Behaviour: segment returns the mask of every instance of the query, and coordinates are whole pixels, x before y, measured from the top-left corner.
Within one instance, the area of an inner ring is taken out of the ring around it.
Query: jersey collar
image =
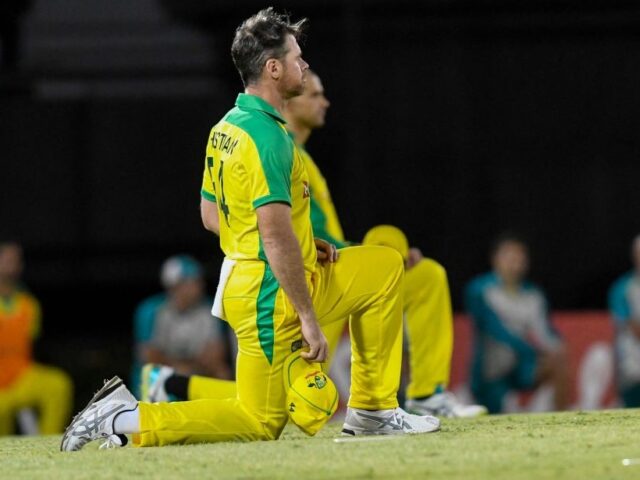
[[[279,112],[274,107],[258,96],[242,93],[240,93],[237,98],[236,102],[236,106],[248,109],[258,110],[266,113],[273,117],[282,124],[286,124],[286,122]]]

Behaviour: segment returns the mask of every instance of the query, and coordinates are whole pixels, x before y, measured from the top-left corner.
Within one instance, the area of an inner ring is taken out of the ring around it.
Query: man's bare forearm
[[[273,237],[263,239],[264,250],[273,273],[300,317],[301,321],[316,320],[306,281],[302,257],[298,241],[293,232],[282,231]]]
[[[203,225],[206,229],[219,236],[219,216],[216,203],[201,197],[201,202],[200,206],[201,218]]]
[[[263,206],[257,210],[258,226],[266,256],[274,275],[295,309],[301,322],[301,331],[303,338],[309,346],[308,352],[302,352],[300,356],[311,361],[324,362],[328,354],[328,345],[316,318],[306,281],[303,259],[299,244],[292,227],[290,206],[275,203]]]

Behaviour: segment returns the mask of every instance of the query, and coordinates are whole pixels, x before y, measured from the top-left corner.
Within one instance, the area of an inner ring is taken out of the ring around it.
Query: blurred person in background
[[[477,400],[488,408],[491,413],[502,412],[504,397],[511,391],[528,391],[545,384],[552,386],[554,391],[554,405],[557,410],[565,410],[568,405],[568,384],[567,357],[563,342],[550,325],[547,301],[542,290],[525,278],[529,270],[529,251],[526,242],[516,235],[509,233],[501,236],[496,240],[491,252],[492,271],[473,279],[466,288],[465,303],[474,325],[474,353],[471,371],[471,389]]]
[[[631,252],[631,258],[634,269],[616,280],[609,291],[609,309],[614,322],[616,334],[615,347],[616,369],[616,379],[618,392],[623,402],[626,407],[640,407],[640,234],[632,241]]]
[[[21,246],[17,242],[0,242],[0,436],[14,433],[17,413],[25,409],[34,409],[37,417],[37,433],[46,434],[58,433],[62,431],[70,414],[72,399],[72,383],[68,375],[58,368],[43,365],[35,362],[32,354],[33,344],[40,332],[41,311],[38,301],[21,285],[21,277],[23,269],[23,255]]]
[[[202,267],[196,260],[187,255],[177,255],[166,260],[161,269],[161,283],[166,291],[142,302],[136,311],[134,321],[134,335],[136,343],[136,360],[134,368],[132,385],[139,385],[140,369],[144,363],[162,364],[184,375],[197,374],[226,379],[231,378],[231,371],[227,359],[227,348],[221,322],[212,316],[211,311],[212,300],[205,296],[205,286]]]

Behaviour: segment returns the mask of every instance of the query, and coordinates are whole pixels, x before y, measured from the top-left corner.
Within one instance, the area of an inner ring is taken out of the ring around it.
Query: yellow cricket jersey
[[[217,203],[220,221],[220,245],[226,256],[234,260],[258,260],[267,261],[257,223],[256,209],[269,203],[280,202],[290,205],[293,229],[301,248],[305,269],[310,272],[314,272],[316,261],[316,251],[310,219],[310,203],[309,180],[301,155],[285,127],[285,121],[277,110],[261,98],[246,94],[239,94],[234,107],[212,128],[206,150],[206,157],[201,194],[204,198]]]
[[[303,146],[298,146],[306,168],[309,177],[309,181],[311,197],[311,220],[315,237],[321,238],[334,244],[339,248],[347,246],[341,226],[325,179],[321,173],[318,167]]]

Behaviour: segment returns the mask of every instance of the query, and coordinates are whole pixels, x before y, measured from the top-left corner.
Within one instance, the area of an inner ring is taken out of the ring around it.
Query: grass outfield
[[[9,479],[64,478],[70,479],[83,478],[145,479],[174,478],[198,479],[203,478],[286,478],[309,479],[376,478],[509,479],[527,479],[640,478],[640,410],[618,410],[605,412],[491,416],[473,420],[444,420],[442,432],[418,436],[395,437],[391,439],[336,444],[333,439],[339,432],[340,424],[331,424],[314,438],[308,438],[293,428],[287,428],[282,440],[275,442],[231,443],[139,449],[131,448],[98,451],[96,441],[80,452],[59,453],[59,437],[9,437],[0,439],[0,477]],[[637,459],[637,464],[623,466],[623,459]]]

